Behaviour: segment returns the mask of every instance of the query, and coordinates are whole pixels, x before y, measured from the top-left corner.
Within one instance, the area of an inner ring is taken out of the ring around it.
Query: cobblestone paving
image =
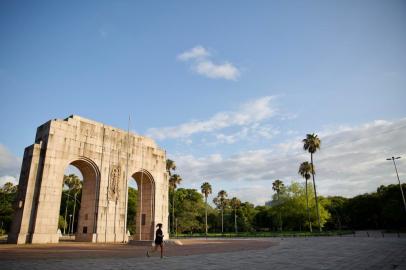
[[[378,238],[356,237],[314,237],[312,238],[271,238],[245,241],[266,241],[272,244],[260,249],[221,253],[216,250],[212,253],[198,254],[185,256],[176,251],[177,247],[173,246],[166,246],[172,250],[170,257],[159,258],[157,254],[152,258],[140,257],[120,257],[119,255],[112,257],[103,256],[102,252],[95,250],[96,258],[85,258],[75,257],[67,259],[62,253],[60,257],[42,258],[35,259],[31,256],[27,259],[20,258],[15,259],[11,253],[9,258],[1,257],[0,269],[70,269],[90,270],[119,269],[242,269],[246,270],[253,269],[402,269],[406,269],[406,238]],[[210,244],[201,243],[203,249],[210,249]]]

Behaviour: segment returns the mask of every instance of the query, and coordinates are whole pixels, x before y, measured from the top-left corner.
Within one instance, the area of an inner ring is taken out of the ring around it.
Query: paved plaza
[[[146,247],[126,245],[101,245],[74,243],[62,243],[58,245],[26,245],[22,246],[8,245],[0,245],[0,269],[79,269],[83,270],[126,269],[264,269],[406,269],[406,238],[388,237],[313,237],[311,238],[277,238],[243,239],[182,240],[183,245],[166,245],[166,254],[162,260],[157,254],[150,258],[145,257]]]

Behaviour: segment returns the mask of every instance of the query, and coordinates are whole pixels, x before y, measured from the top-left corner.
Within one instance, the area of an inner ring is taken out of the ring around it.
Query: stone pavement
[[[132,248],[122,245],[115,245],[116,254],[102,252],[112,247],[108,245],[89,249],[84,246],[79,248],[79,254],[83,252],[83,256],[71,256],[63,250],[56,256],[47,256],[52,253],[47,246],[29,246],[28,256],[22,256],[25,252],[17,253],[22,248],[8,247],[0,247],[0,269],[79,269],[83,270],[126,269],[272,269],[406,269],[406,238],[338,237],[312,237],[310,238],[269,238],[238,240],[222,239],[206,241],[202,240],[181,240],[186,244],[182,246],[167,246],[167,257],[160,259],[156,253],[156,257],[147,258],[142,255],[146,249],[140,247]],[[129,251],[133,252],[134,256],[127,256]],[[87,256],[89,252],[95,256]],[[53,254],[58,254],[53,248]]]

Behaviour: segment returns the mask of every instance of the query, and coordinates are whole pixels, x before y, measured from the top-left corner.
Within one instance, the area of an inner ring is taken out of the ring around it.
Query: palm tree
[[[322,229],[321,227],[320,218],[318,204],[318,200],[314,176],[314,172],[313,155],[318,149],[320,149],[321,142],[317,135],[313,134],[307,134],[305,139],[303,139],[304,147],[303,145],[304,150],[309,152],[311,155],[311,164],[312,168],[311,172],[312,174],[313,184],[315,195],[316,209],[318,221],[319,230],[321,233]]]
[[[15,186],[12,182],[6,182],[0,189],[0,193],[4,194],[3,195],[3,204],[7,203],[6,202],[6,194],[9,194],[16,193],[18,188],[16,184]],[[1,209],[0,211],[1,213]]]
[[[279,196],[281,191],[284,187],[284,185],[282,181],[278,179],[272,183],[272,188],[277,194],[277,198],[278,204],[280,203],[279,199],[281,198]],[[280,210],[279,211],[279,230],[282,231],[282,222]]]
[[[222,234],[224,231],[224,209],[227,203],[227,197],[228,195],[226,191],[222,190],[220,191],[219,191],[217,196],[213,201],[216,205],[217,207],[221,209],[222,225]]]
[[[173,195],[172,196],[172,229],[174,232],[175,228],[175,193],[176,195],[175,191],[178,185],[181,183],[182,179],[178,174],[173,174],[169,179],[169,185]]]
[[[172,175],[171,173],[172,169],[173,171],[176,170],[176,164],[173,160],[169,159],[167,159],[166,162],[166,169],[170,177]]]
[[[72,178],[76,176],[73,174],[69,174],[71,175],[64,175],[62,187],[66,186],[64,185],[68,186],[68,195],[66,200],[65,211],[64,219],[65,223],[63,235],[64,234],[66,233],[67,216],[67,212],[70,196],[70,189],[71,183],[70,185],[71,179]]]
[[[174,161],[170,159],[166,159],[166,170],[170,178],[172,175],[171,171],[177,170],[176,169],[176,165],[175,161]],[[169,225],[169,231],[171,231],[170,224]],[[169,198],[168,199],[169,201]]]
[[[310,175],[313,171],[314,168],[312,167],[310,163],[306,161],[306,162],[301,163],[298,173],[306,180],[305,184],[306,198],[306,202],[307,210],[309,225],[310,232],[312,232],[312,225],[311,221],[310,214],[308,199],[308,180],[310,179]]]
[[[17,186],[10,182],[6,182],[0,190],[5,193],[8,194],[13,193],[17,191]]]
[[[82,182],[77,176],[72,182],[72,190],[74,193],[74,206],[73,211],[72,224],[72,228],[71,232],[73,233],[75,218],[76,205],[77,199],[77,194],[81,191],[82,187]]]
[[[277,199],[279,202],[279,195],[281,190],[283,189],[284,185],[282,181],[278,179],[276,180],[272,183],[272,189],[277,192]]]
[[[234,221],[235,233],[239,232],[238,231],[237,226],[237,216],[236,212],[237,208],[241,205],[241,201],[238,198],[234,197],[233,197],[230,202],[232,207],[233,207],[234,211]]]
[[[201,192],[204,194],[205,198],[205,232],[207,237],[208,232],[207,217],[207,201],[208,195],[212,193],[212,189],[211,185],[207,182],[204,182],[201,186]]]
[[[82,182],[77,175],[73,174],[68,174],[70,175],[64,175],[64,183],[68,188],[68,193],[66,205],[65,210],[65,223],[66,225],[67,211],[71,191],[73,191],[75,195],[74,196],[74,202],[73,217],[73,221],[71,227],[73,233],[73,226],[75,214],[76,206],[76,201],[77,201],[76,197],[78,193],[82,188]],[[65,226],[64,228],[64,235],[65,233]],[[69,229],[68,227],[68,233],[69,231],[70,227]]]

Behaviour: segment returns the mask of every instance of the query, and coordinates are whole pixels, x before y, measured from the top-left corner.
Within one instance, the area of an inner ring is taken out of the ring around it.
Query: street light
[[[70,229],[71,222],[72,218],[72,214],[69,214],[69,225],[68,230],[69,236],[71,234]]]
[[[393,157],[385,159],[391,161],[392,160],[394,165],[397,177],[399,184],[400,189],[403,200],[403,202],[405,210],[406,212],[406,203],[404,194],[402,188],[398,173],[395,161],[396,159],[400,159],[402,157]]]

